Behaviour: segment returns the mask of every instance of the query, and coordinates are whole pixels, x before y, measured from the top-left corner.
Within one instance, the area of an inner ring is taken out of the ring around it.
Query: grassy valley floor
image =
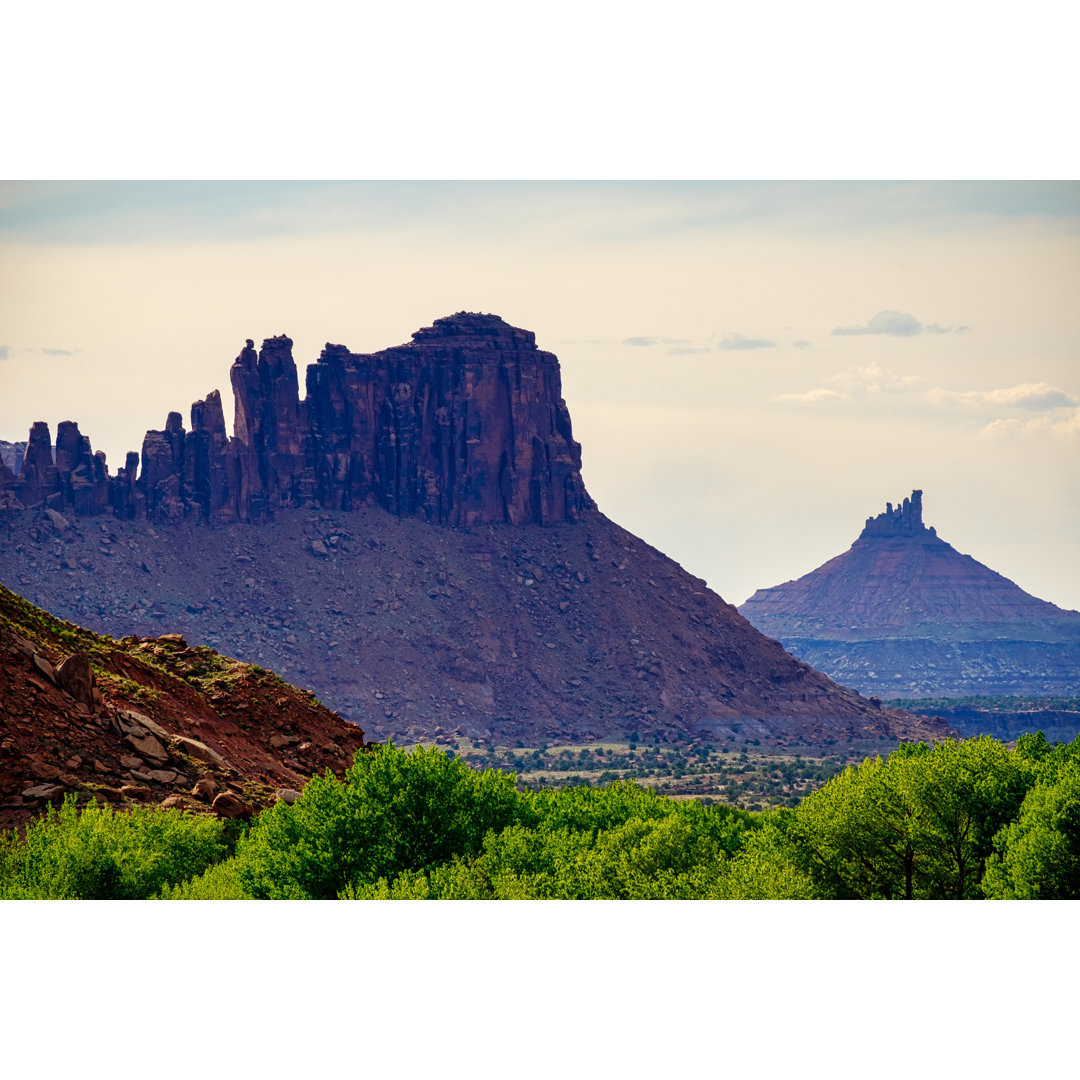
[[[517,774],[519,789],[536,791],[602,785],[618,780],[631,780],[670,798],[694,798],[706,805],[725,805],[744,810],[758,811],[797,806],[801,800],[835,776],[868,757],[887,756],[897,745],[891,740],[844,743],[828,748],[778,749],[750,741],[738,744],[703,742],[686,745],[649,744],[611,741],[540,747],[502,747],[480,740],[442,736],[433,741],[412,745],[439,746],[474,768],[491,768]]]

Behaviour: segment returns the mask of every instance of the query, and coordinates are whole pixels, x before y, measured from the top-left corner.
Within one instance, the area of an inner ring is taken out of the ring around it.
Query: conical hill
[[[917,490],[903,503],[867,520],[864,529],[850,549],[797,580],[759,590],[738,609],[760,630],[780,640],[790,651],[842,683],[882,697],[916,697],[986,695],[1067,695],[1080,693],[1080,615],[1030,595],[1013,582],[945,542],[922,519],[922,492]]]

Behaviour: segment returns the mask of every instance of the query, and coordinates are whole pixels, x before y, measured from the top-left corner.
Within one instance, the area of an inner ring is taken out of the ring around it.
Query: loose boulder
[[[232,768],[223,756],[202,742],[183,736],[171,736],[170,745],[175,749],[191,757],[216,766],[228,772]]]
[[[191,795],[211,803],[216,793],[216,786],[211,778],[205,777],[197,781],[191,791]]]
[[[213,811],[220,817],[227,819],[245,818],[253,815],[254,809],[233,792],[223,791],[216,796],[212,804]]]
[[[58,686],[72,697],[76,702],[87,706],[90,712],[96,711],[93,673],[89,655],[84,652],[77,652],[64,659],[55,669],[55,679]]]

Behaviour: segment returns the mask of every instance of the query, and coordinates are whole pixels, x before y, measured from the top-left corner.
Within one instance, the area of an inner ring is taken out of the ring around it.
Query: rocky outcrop
[[[1080,613],[1063,610],[1034,596],[969,556],[959,553],[922,522],[922,491],[915,490],[902,504],[868,520],[853,547],[800,579],[758,591],[738,609],[761,631],[780,640],[788,650],[842,683],[877,696],[910,698],[978,694],[1080,694]]]
[[[190,649],[179,634],[164,634],[153,640],[101,638],[70,623],[61,623],[0,585],[0,830],[21,825],[70,794],[83,806],[95,800],[118,807],[134,801],[188,809],[241,818],[280,799],[280,790],[301,790],[307,778],[330,769],[341,777],[365,742],[363,731],[261,668],[249,668],[203,648]],[[283,737],[290,751],[278,750]]]
[[[538,349],[532,333],[512,327],[496,316],[461,312],[417,332],[407,344],[370,354],[353,354],[343,345],[328,345],[306,374],[306,398],[301,401],[291,339],[283,335],[266,339],[258,354],[249,338],[229,372],[236,404],[232,438],[227,437],[219,392],[192,404],[190,431],[185,431],[180,413],[169,413],[164,430],[146,431],[139,467],[132,453],[114,478],[72,422],[61,423],[54,462],[47,424],[35,423],[18,475],[0,472],[0,507],[48,505],[83,516],[111,510],[117,517],[166,523],[187,519],[210,522],[259,521],[288,506],[346,510],[368,503],[396,514],[449,525],[555,523],[574,520],[595,507],[582,483],[580,446],[574,441],[556,356]]]
[[[214,390],[203,400],[194,402],[191,409],[191,431],[185,461],[185,480],[190,502],[197,520],[217,520],[228,503],[227,449],[229,441],[226,431],[223,408],[219,391]]]
[[[96,695],[91,660],[86,652],[77,652],[63,659],[55,669],[55,683],[76,702],[84,705],[88,713],[95,712],[100,698]]]
[[[306,376],[316,499],[324,506],[342,510],[367,500],[396,514],[456,525],[491,523],[553,523],[576,519],[593,505],[580,478],[580,446],[573,440],[569,413],[562,398],[559,365],[554,355],[537,349],[533,333],[513,328],[495,316],[459,314],[414,334],[410,344],[368,355],[351,354],[345,347],[328,345]]]
[[[89,439],[81,434],[76,423],[66,420],[58,425],[55,455],[48,425],[42,421],[34,423],[17,475],[0,463],[0,511],[6,507],[10,510],[39,505],[83,515],[101,514],[110,506],[111,484],[103,453],[94,454]]]
[[[52,441],[48,425],[38,420],[31,427],[21,470],[15,484],[15,495],[25,507],[44,503],[47,498],[59,496],[61,492],[58,475],[53,459]]]

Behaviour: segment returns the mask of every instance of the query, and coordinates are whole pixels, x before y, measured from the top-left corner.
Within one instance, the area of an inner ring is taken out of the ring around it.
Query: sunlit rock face
[[[559,363],[553,354],[537,349],[533,333],[512,327],[496,316],[460,313],[417,332],[409,344],[366,355],[352,354],[342,346],[326,346],[317,364],[308,367],[306,405],[315,499],[322,505],[344,509],[369,500],[395,513],[447,524],[524,523],[547,524],[576,520],[593,506],[580,477],[581,450],[573,438],[569,412],[562,398]]]

